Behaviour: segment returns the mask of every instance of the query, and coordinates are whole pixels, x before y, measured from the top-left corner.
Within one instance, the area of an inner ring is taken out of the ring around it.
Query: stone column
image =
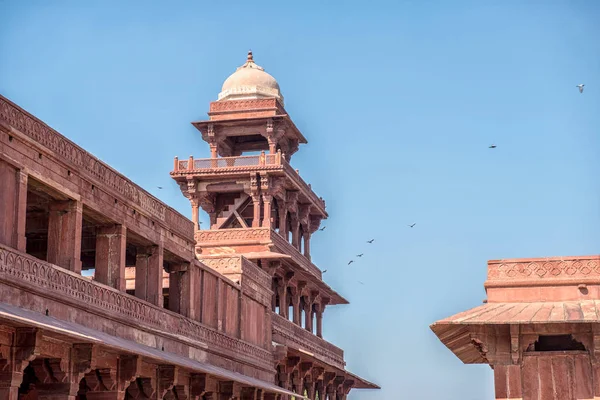
[[[4,162],[0,161],[0,182],[2,182],[2,189],[0,192],[0,244],[4,244],[17,249],[22,252],[26,251],[25,231],[26,215],[27,188],[28,176],[21,170],[19,170]]]
[[[312,308],[313,304],[307,296],[305,304],[305,329],[308,331],[312,333]]]
[[[199,202],[197,198],[193,198],[189,201],[191,202],[192,210],[192,223],[193,221],[195,231],[196,231],[200,230],[199,217]]]
[[[271,207],[272,195],[263,194],[262,197],[264,208],[262,226],[263,227],[271,228]]]
[[[304,233],[304,254],[309,260],[311,259],[310,252],[310,239],[311,235],[309,231],[307,229]]]
[[[494,365],[495,393],[497,399],[505,399],[518,400],[523,398],[521,378],[521,365]]]
[[[316,335],[321,338],[323,337],[322,332],[322,321],[323,313],[325,306],[323,305],[319,305],[316,310]]]
[[[135,296],[143,300],[145,300],[159,307],[163,307],[162,281],[163,263],[163,249],[162,245],[138,248],[138,253],[136,257],[135,292]]]
[[[281,280],[278,286],[279,304],[279,315],[287,319],[288,317],[288,306],[289,302],[287,300],[287,286],[283,280]]]
[[[175,265],[177,266],[173,266],[169,272],[169,286],[168,290],[169,296],[168,306],[169,310],[177,313],[181,313],[181,308],[184,294],[182,289],[183,289],[184,280],[183,275],[188,272],[184,270],[185,266]]]
[[[194,320],[198,321],[200,317],[200,309],[201,303],[200,292],[201,294],[200,269],[193,263],[187,263],[182,265],[186,268],[182,273],[180,278],[181,296],[181,302],[179,311],[182,315]]]
[[[260,208],[260,195],[256,194],[252,194],[253,208],[253,215],[252,226],[253,228],[260,227],[260,213],[261,215]]]
[[[287,240],[287,206],[284,200],[278,202],[279,206],[279,234]]]
[[[125,270],[126,248],[126,228],[122,225],[115,225],[113,226],[100,228],[96,237],[95,271],[94,280],[122,291],[126,290]]]
[[[48,233],[48,240],[47,261],[54,264],[77,273],[81,273],[81,268],[82,264],[81,259],[82,221],[82,203],[74,200],[69,200],[65,201],[55,201],[50,204],[50,209]]]
[[[300,299],[300,294],[297,289],[294,289],[294,292],[292,293],[293,315],[293,323],[299,326],[301,325],[301,320]]]
[[[291,217],[292,233],[292,243],[291,243],[297,250],[299,247],[299,228],[300,224],[296,214],[295,212]]]

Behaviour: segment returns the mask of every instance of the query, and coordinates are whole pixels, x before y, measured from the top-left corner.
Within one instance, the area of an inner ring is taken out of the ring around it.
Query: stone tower
[[[556,257],[552,258],[495,260],[488,262],[488,276],[485,285],[487,297],[483,305],[434,323],[431,328],[441,341],[464,363],[489,364],[494,372],[496,399],[529,400],[569,400],[600,399],[600,256],[583,257]]]
[[[278,82],[254,62],[250,51],[245,62],[225,81],[217,101],[211,102],[208,120],[193,123],[210,147],[211,159],[175,159],[172,175],[191,204],[195,234],[197,258],[236,283],[251,282],[257,278],[243,268],[246,263],[255,263],[269,276],[272,291],[257,295],[270,297],[271,308],[267,313],[242,307],[246,324],[273,327],[266,332],[253,332],[257,336],[272,337],[277,384],[313,398],[343,400],[352,388],[379,388],[374,385],[346,371],[342,350],[323,339],[323,316],[326,306],[349,303],[323,281],[321,270],[311,262],[310,248],[311,238],[327,215],[324,202],[290,165],[291,157],[306,140],[285,110],[283,98]],[[201,229],[198,216],[200,208],[210,216],[210,226]]]

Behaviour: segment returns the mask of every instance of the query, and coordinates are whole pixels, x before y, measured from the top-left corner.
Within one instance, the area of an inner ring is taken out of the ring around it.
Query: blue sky
[[[600,231],[599,157],[600,135],[600,3],[592,1],[489,1],[291,2],[249,1],[209,2],[191,1],[82,1],[0,0],[0,92],[185,214],[191,215],[189,204],[169,176],[174,156],[209,157],[209,149],[189,122],[205,118],[209,102],[215,100],[225,78],[244,62],[248,48],[254,50],[255,60],[279,81],[290,114],[309,141],[291,161],[327,204],[330,215],[326,230],[315,235],[311,245],[314,262],[328,272],[324,279],[352,302],[349,306],[330,307],[325,314],[325,338],[345,349],[348,369],[382,385],[382,392],[353,392],[352,399],[493,399],[493,380],[489,366],[464,366],[430,333],[429,323],[482,303],[487,259],[597,254]],[[366,255],[348,268],[347,261],[361,251]],[[574,85],[586,83],[583,95]]]

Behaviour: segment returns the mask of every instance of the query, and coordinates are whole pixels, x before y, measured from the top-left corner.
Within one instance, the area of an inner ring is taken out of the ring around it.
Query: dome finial
[[[247,56],[247,61],[252,62],[253,62],[253,55],[252,50],[249,50]]]

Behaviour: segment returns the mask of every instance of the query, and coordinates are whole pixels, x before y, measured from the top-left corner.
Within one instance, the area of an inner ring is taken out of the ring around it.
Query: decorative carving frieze
[[[109,313],[110,318],[117,316],[129,322],[134,321],[141,325],[159,329],[167,334],[170,332],[194,340],[210,344],[213,350],[240,358],[247,358],[251,362],[263,367],[271,365],[272,359],[271,353],[261,348],[231,337],[180,315],[170,312],[112,288],[99,284],[84,277],[0,245],[0,280],[32,290],[37,289],[40,295],[54,297],[61,301],[69,301],[76,305],[95,309],[96,311]]]
[[[488,267],[488,282],[518,280],[546,280],[557,279],[600,278],[600,258],[596,257],[591,258],[554,259],[542,260],[510,261],[489,262]]]

